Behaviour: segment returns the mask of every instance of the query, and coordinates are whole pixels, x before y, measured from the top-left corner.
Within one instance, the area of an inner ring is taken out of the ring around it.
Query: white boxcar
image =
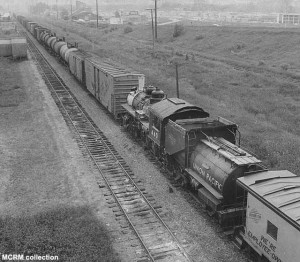
[[[124,112],[124,108],[120,105],[127,102],[127,97],[132,88],[136,87],[140,90],[143,90],[145,82],[145,76],[139,73],[133,72],[112,64],[107,61],[98,57],[93,56],[93,57],[86,58],[85,62],[86,82],[87,89],[94,95],[97,100],[113,114],[115,118],[119,118],[119,115]]]
[[[300,183],[300,177],[286,170],[280,171],[268,171],[250,175],[238,179],[236,183],[248,192],[247,197],[247,208],[245,229],[244,240],[261,256],[267,259],[271,262],[293,262],[300,261]]]

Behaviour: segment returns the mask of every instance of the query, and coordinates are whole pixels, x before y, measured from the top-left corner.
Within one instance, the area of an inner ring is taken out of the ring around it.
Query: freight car
[[[268,171],[257,174],[253,174],[249,176],[238,178],[237,184],[247,192],[244,196],[244,205],[247,210],[245,222],[244,226],[237,233],[236,238],[242,246],[246,244],[256,251],[257,256],[256,260],[278,262],[294,262],[299,261],[300,255],[300,197],[300,177],[286,170],[279,171]]]
[[[85,57],[84,64],[84,72],[86,79],[86,86],[87,90],[91,92],[94,96],[117,120],[121,114],[123,110],[121,104],[125,103],[128,95],[133,86],[137,87],[138,89],[142,89],[145,83],[145,76],[142,74],[130,71],[121,67],[117,66],[94,55],[90,55],[92,56]],[[71,63],[77,60],[72,60]]]
[[[126,103],[127,96],[133,86],[140,90],[142,90],[145,84],[145,75],[126,69],[114,64],[110,61],[101,59],[93,54],[83,52],[78,50],[77,46],[66,42],[64,38],[58,38],[55,33],[52,32],[46,28],[41,27],[34,22],[30,21],[23,17],[19,16],[18,19],[28,31],[30,31],[35,38],[48,50],[53,54],[57,56],[68,66],[71,73],[88,91],[92,93],[99,102],[117,119],[118,119],[123,111],[121,104]]]

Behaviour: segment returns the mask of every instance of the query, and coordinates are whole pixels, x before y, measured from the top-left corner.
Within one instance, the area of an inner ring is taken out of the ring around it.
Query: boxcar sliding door
[[[96,87],[97,87],[96,93],[95,95],[98,101],[100,101],[100,87],[101,89],[100,80],[100,75],[99,71],[100,71],[97,67],[97,83]]]
[[[94,77],[94,97],[98,98],[97,97],[98,83],[98,78],[97,69],[94,65],[94,75],[93,73]]]

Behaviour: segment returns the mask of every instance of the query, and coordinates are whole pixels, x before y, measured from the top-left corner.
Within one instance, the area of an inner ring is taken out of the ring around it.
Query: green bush
[[[128,26],[124,28],[124,32],[125,34],[129,33],[133,31],[132,27],[131,27]]]
[[[183,34],[184,32],[184,26],[180,24],[176,24],[174,27],[174,30],[173,37],[177,37]]]
[[[195,37],[195,40],[200,40],[204,39],[204,36],[203,35],[199,35]]]
[[[290,65],[285,63],[283,64],[280,65],[280,66],[282,70],[287,71],[290,67]]]

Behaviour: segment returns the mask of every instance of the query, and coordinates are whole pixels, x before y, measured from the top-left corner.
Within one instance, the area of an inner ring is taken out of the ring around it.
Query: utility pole
[[[98,18],[98,0],[96,0],[96,7],[97,21],[97,30],[98,28],[99,23]]]
[[[57,0],[56,0],[56,4],[57,14],[57,21],[58,19],[58,7]]]
[[[70,0],[71,6],[70,5],[71,9],[71,18],[70,16],[71,23],[72,21],[72,0]]]
[[[157,0],[155,0],[155,38],[157,41]]]
[[[152,44],[153,46],[152,45],[153,49],[153,55],[154,53],[154,45],[155,41],[154,30],[154,25],[153,14],[153,10],[155,10],[150,8],[145,10],[150,10],[151,12],[151,17],[152,31]]]
[[[176,73],[176,86],[177,94],[177,98],[179,98],[179,82],[178,67],[178,63],[175,63]]]

